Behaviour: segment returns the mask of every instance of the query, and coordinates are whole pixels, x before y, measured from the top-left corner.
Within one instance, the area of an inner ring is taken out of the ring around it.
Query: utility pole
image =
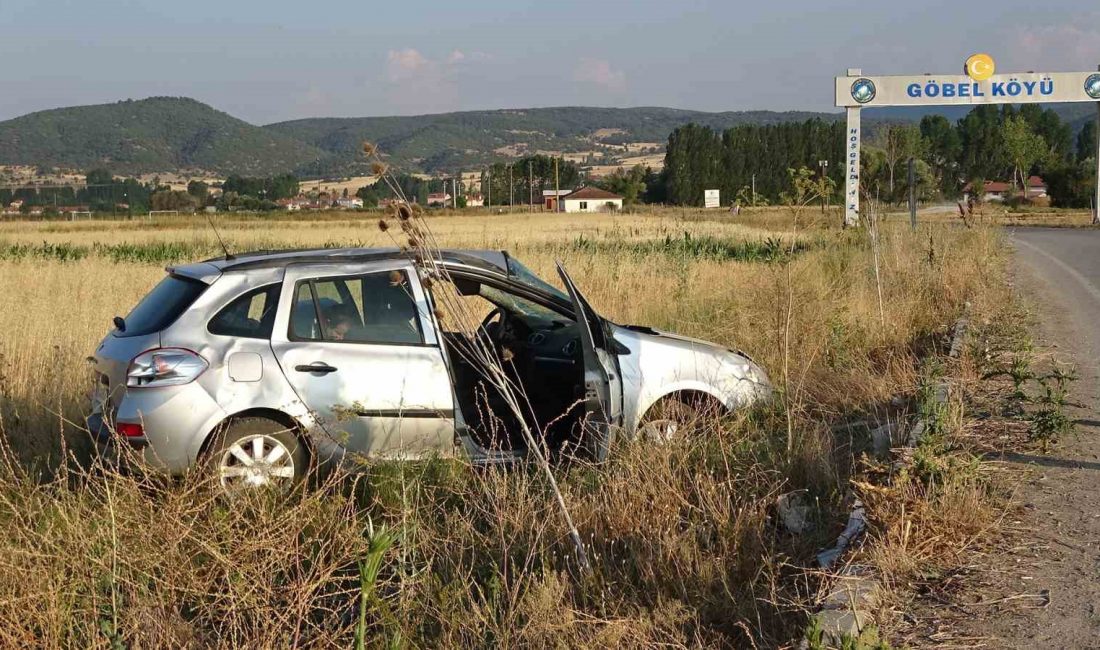
[[[1094,207],[1093,218],[1092,224],[1100,224],[1100,102],[1097,102],[1097,127],[1096,131],[1097,135],[1097,146],[1096,155],[1097,163],[1096,178],[1097,182],[1095,192],[1093,203]],[[1100,65],[1097,70],[1100,71]]]
[[[827,194],[826,183],[826,175],[829,162],[826,160],[819,160],[818,162],[820,174],[821,193],[822,205],[822,214],[824,215],[826,211]]]
[[[487,173],[488,186],[487,195],[487,207],[491,210],[492,203],[491,198],[491,190],[492,186],[491,177],[491,172],[492,168],[491,165]]]
[[[513,172],[513,164],[508,164],[509,178],[509,194],[510,198],[509,205],[510,211],[514,209],[514,195]]]
[[[757,203],[756,195],[755,176],[754,172],[751,177],[752,197],[752,206],[755,207]]]
[[[529,212],[533,211],[533,186],[532,163],[530,157],[528,160],[528,175],[529,199],[528,210]]]
[[[908,200],[909,204],[911,228],[916,231],[917,225],[917,210],[916,187],[915,161],[912,156],[908,160],[908,173],[909,195]]]
[[[558,158],[553,158],[553,212],[561,212],[561,177],[558,176]],[[1100,136],[1098,136],[1096,140],[1100,141]]]

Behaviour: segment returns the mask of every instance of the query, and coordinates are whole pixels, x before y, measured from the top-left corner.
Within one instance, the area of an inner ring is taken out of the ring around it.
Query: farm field
[[[346,647],[365,637],[368,645],[456,646],[772,646],[799,638],[816,586],[811,560],[842,528],[849,480],[870,441],[865,429],[840,424],[896,417],[898,400],[917,391],[919,359],[970,302],[978,314],[1002,298],[1005,245],[997,229],[940,222],[912,232],[901,219],[879,225],[877,254],[867,229],[842,230],[780,209],[759,211],[734,222],[726,213],[656,209],[640,214],[590,215],[520,214],[430,217],[425,222],[444,247],[506,249],[548,280],[556,259],[563,262],[597,311],[616,322],[645,324],[741,349],[765,367],[781,394],[774,406],[714,422],[695,437],[659,447],[624,442],[603,468],[576,463],[555,468],[567,502],[594,560],[592,574],[579,574],[549,489],[534,470],[476,472],[461,461],[375,465],[365,477],[316,485],[288,498],[229,503],[192,481],[166,484],[137,475],[85,474],[89,444],[80,428],[90,383],[84,360],[111,325],[162,277],[164,265],[221,254],[214,233],[203,218],[57,223],[0,223],[0,293],[9,300],[0,313],[0,432],[7,452],[0,476],[0,621],[0,646],[63,646],[306,645]],[[310,217],[296,218],[218,217],[217,225],[230,250],[328,246],[395,246],[393,231],[380,232],[376,218]],[[777,496],[802,489],[811,496],[813,531],[797,537],[783,532],[773,516]]]

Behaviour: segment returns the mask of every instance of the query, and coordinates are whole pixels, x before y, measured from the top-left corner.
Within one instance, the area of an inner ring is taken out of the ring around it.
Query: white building
[[[429,193],[427,197],[427,207],[447,207],[452,204],[452,198],[450,194],[446,192],[442,192],[438,193]]]
[[[339,208],[346,209],[359,209],[363,208],[364,204],[362,199],[357,197],[350,197],[348,198],[340,198],[336,200],[336,203]]]
[[[576,190],[562,197],[565,213],[577,213],[586,212],[590,213],[620,211],[623,206],[623,197],[599,188],[588,186]]]

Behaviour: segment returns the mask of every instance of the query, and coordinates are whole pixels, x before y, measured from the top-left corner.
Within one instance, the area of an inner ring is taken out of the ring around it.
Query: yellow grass
[[[933,226],[911,234],[906,227],[884,226],[880,254],[882,306],[866,233],[819,227],[798,231],[781,211],[762,212],[735,223],[724,213],[671,209],[635,215],[505,215],[432,218],[428,224],[442,246],[506,249],[550,280],[555,260],[562,260],[596,309],[617,322],[650,324],[744,350],[762,364],[782,390],[780,404],[747,418],[717,422],[700,438],[663,448],[624,444],[606,468],[560,467],[562,488],[596,564],[592,577],[579,576],[547,488],[534,472],[473,473],[463,463],[376,467],[364,489],[350,489],[351,481],[307,491],[287,504],[263,502],[238,510],[191,484],[143,489],[134,479],[112,476],[41,486],[11,470],[0,476],[0,521],[9,533],[0,544],[0,645],[107,645],[114,637],[139,645],[352,645],[362,601],[371,643],[400,639],[418,646],[522,645],[611,646],[780,644],[796,636],[810,591],[792,572],[835,533],[852,461],[868,441],[833,430],[843,420],[881,416],[893,396],[914,390],[917,353],[958,314],[965,300],[979,300],[1001,280],[1001,240],[994,230]],[[56,467],[60,441],[78,450],[86,444],[78,428],[89,380],[83,359],[109,329],[111,316],[125,313],[163,274],[160,263],[116,263],[95,252],[75,262],[35,256],[0,260],[0,432],[23,466]],[[215,255],[216,241],[202,219],[179,220],[0,224],[0,252],[12,245],[191,243]],[[234,249],[358,244],[395,245],[371,219],[219,219],[222,234]],[[722,259],[643,246],[685,239],[693,241],[798,243],[810,247],[784,261]],[[776,495],[796,489],[810,490],[821,522],[816,534],[798,540],[776,529],[771,513]],[[357,568],[383,524],[401,538],[385,555],[378,593],[362,597]]]

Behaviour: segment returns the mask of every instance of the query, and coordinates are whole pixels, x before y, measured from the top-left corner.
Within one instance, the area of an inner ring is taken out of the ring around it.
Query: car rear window
[[[125,318],[125,331],[114,331],[115,336],[124,337],[147,335],[161,330],[176,320],[203,292],[208,287],[204,282],[180,276],[168,275],[152,291],[143,298]]]
[[[213,334],[249,338],[269,339],[272,332],[281,285],[273,284],[249,292],[234,300],[221,310],[208,324],[208,331]]]

